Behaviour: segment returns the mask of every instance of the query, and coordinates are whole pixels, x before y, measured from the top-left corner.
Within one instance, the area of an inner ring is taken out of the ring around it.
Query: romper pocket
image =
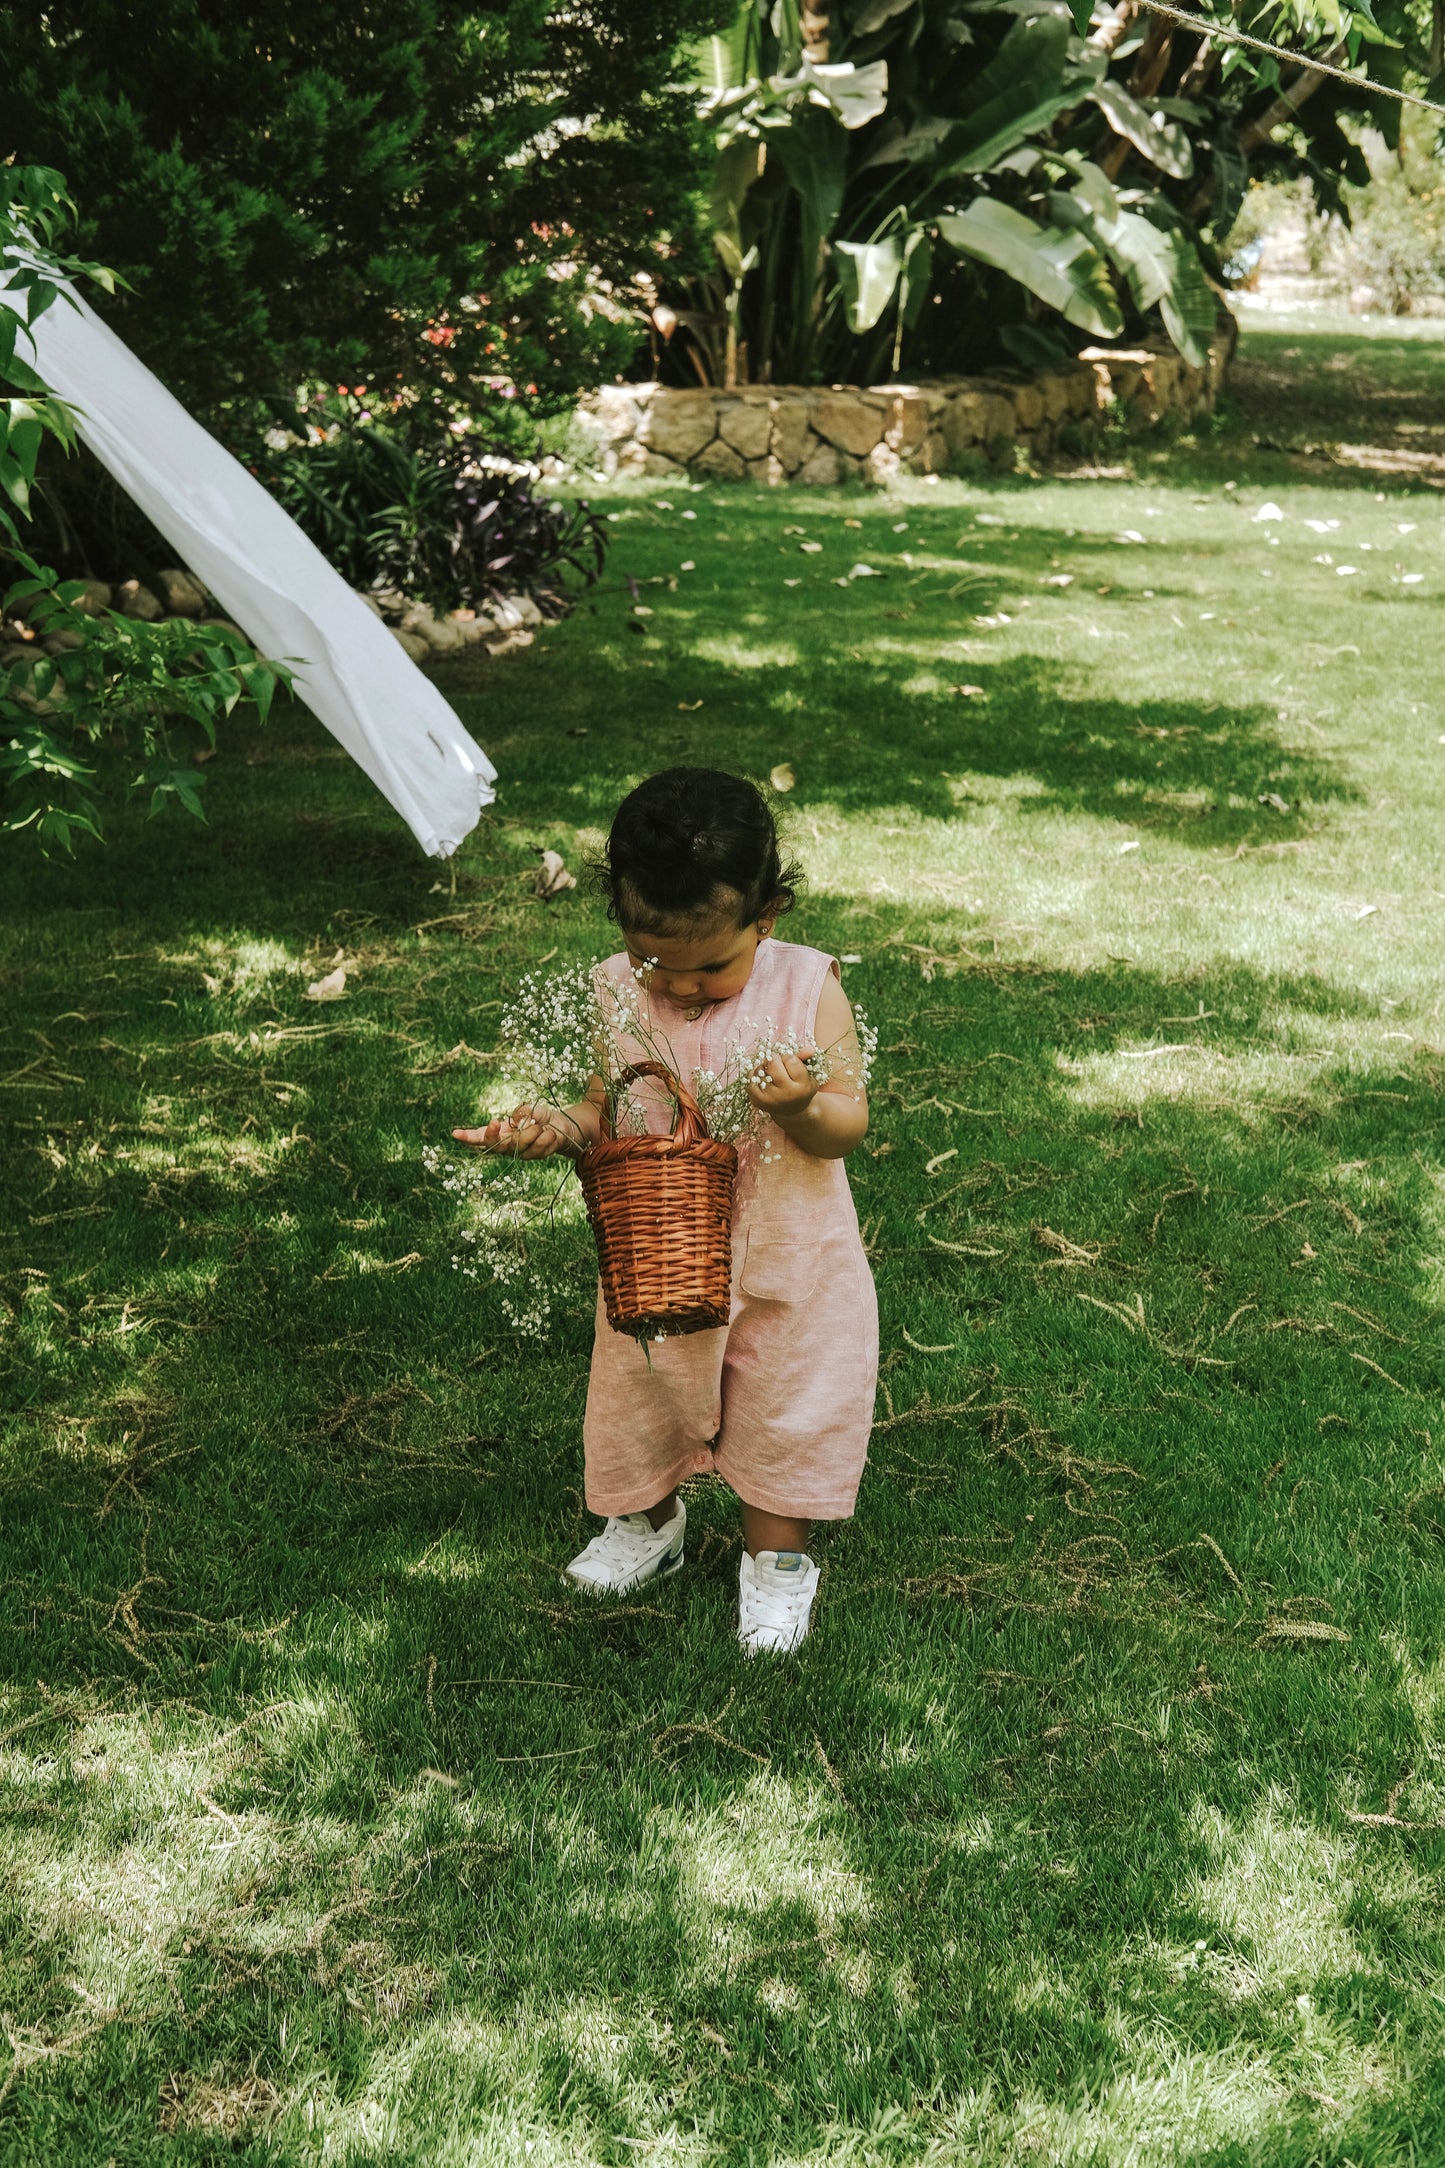
[[[742,1292],[757,1299],[782,1302],[798,1302],[808,1299],[814,1292],[819,1270],[817,1246],[755,1230],[749,1234],[744,1264],[739,1283]]]

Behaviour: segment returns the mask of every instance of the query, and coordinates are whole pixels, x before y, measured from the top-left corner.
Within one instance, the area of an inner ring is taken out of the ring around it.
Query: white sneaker
[[[670,1575],[683,1564],[686,1509],[679,1499],[675,1516],[655,1531],[645,1511],[607,1519],[605,1527],[565,1569],[564,1579],[591,1594],[627,1593],[652,1580]]]
[[[766,1652],[787,1653],[796,1649],[809,1633],[811,1611],[821,1572],[805,1552],[763,1550],[754,1557],[744,1552],[741,1560],[738,1638],[748,1658]]]

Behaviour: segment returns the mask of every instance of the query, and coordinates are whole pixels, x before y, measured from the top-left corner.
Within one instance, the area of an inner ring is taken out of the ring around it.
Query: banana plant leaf
[[[931,237],[926,227],[919,226],[911,229],[905,238],[900,303],[903,326],[910,329],[917,323],[932,287],[933,267],[933,250]]]
[[[1080,82],[1068,64],[1070,33],[1066,19],[1046,14],[1018,22],[1009,33],[993,62],[979,74],[970,90],[976,104],[944,141],[937,180],[988,170],[997,160],[1046,126],[1059,113],[1078,103],[1082,94]]]
[[[1171,340],[1184,358],[1196,366],[1205,364],[1218,308],[1190,236],[1179,227],[1162,226],[1144,214],[1121,208],[1115,220],[1089,219],[1087,229],[1124,276],[1137,309],[1142,313],[1158,305]]]
[[[872,329],[880,319],[896,289],[904,262],[903,237],[895,234],[870,243],[835,242],[834,258],[850,331],[856,334]]]
[[[777,159],[801,204],[808,231],[808,252],[816,254],[817,243],[831,234],[842,207],[847,171],[847,135],[831,111],[811,106],[796,114],[788,127],[769,134],[768,154]]]
[[[1061,168],[1075,179],[1075,193],[1091,215],[1099,219],[1113,221],[1119,214],[1118,194],[1113,184],[1097,165],[1075,151],[1050,151],[1045,155],[1050,168]]]
[[[753,137],[737,137],[719,153],[714,173],[709,209],[715,247],[731,277],[743,277],[744,249],[741,231],[741,210],[745,197],[760,175],[761,167],[759,144]]]
[[[849,63],[814,63],[805,60],[797,78],[776,80],[773,87],[780,88],[783,80],[807,87],[814,101],[828,104],[846,129],[855,130],[880,116],[886,108],[888,89],[888,67],[885,61],[876,61],[860,67]]]
[[[1128,140],[1139,152],[1172,179],[1191,178],[1194,168],[1192,148],[1181,124],[1171,120],[1159,125],[1148,110],[1119,82],[1105,76],[1095,84],[1089,94],[1116,132]]]
[[[1184,357],[1196,366],[1203,366],[1208,358],[1209,342],[1217,323],[1218,301],[1204,273],[1197,253],[1186,234],[1177,230],[1168,236],[1175,262],[1170,289],[1160,297],[1159,307],[1169,336]]]
[[[1121,210],[1113,221],[1097,220],[1095,229],[1107,251],[1125,277],[1136,306],[1142,314],[1159,303],[1174,285],[1177,266],[1172,236],[1135,212]]]
[[[913,4],[913,0],[865,0],[853,16],[849,26],[852,38],[859,39],[870,35]]]
[[[751,23],[748,16],[740,10],[727,30],[701,40],[696,50],[697,82],[706,99],[715,100],[738,88],[747,79]]]
[[[989,198],[979,197],[962,212],[937,219],[939,236],[951,247],[1010,276],[1073,323],[1101,337],[1114,338],[1123,330],[1123,318],[1113,288],[1106,260],[1084,232],[1044,228],[1012,208]]]

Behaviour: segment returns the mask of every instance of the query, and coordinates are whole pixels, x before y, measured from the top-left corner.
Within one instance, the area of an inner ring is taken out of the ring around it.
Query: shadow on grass
[[[253,2156],[379,2158],[372,2108],[394,2119],[390,2158],[516,2157],[525,2132],[548,2158],[620,2160],[673,2126],[699,2159],[921,2159],[932,2144],[981,2160],[1149,2158],[1184,2142],[1217,2163],[1431,2157],[1441,1938],[1422,1901],[1445,1860],[1432,1752],[1442,1591],[1437,1455],[1443,1087],[1429,1050],[1359,1065],[1318,1044],[1364,1008],[1348,989],[1227,968],[1208,974],[1189,1050],[1131,1061],[1179,1016],[1179,985],[1156,973],[971,966],[962,942],[928,985],[891,959],[909,914],[876,911],[859,988],[897,1033],[856,1184],[884,1295],[885,1398],[860,1520],[825,1535],[820,1628],[796,1667],[744,1667],[732,1639],[737,1529],[725,1495],[696,1487],[690,1574],[629,1604],[595,1610],[563,1595],[555,1571],[584,1533],[576,1440],[587,1333],[579,1313],[550,1353],[509,1341],[490,1298],[448,1270],[453,1208],[418,1172],[420,1139],[472,1105],[467,1068],[436,1066],[455,1025],[455,951],[392,952],[335,1039],[258,1037],[274,984],[195,994],[195,889],[149,895],[152,957],[82,1009],[11,1163],[0,1643],[6,1913],[0,1988],[23,2069],[0,2112],[9,2152],[186,2159],[258,2072],[281,2118]],[[283,879],[286,828],[239,843],[210,906],[233,927]],[[66,968],[40,931],[21,1013],[54,1039]],[[847,906],[813,905],[798,934],[838,945]],[[533,921],[502,913],[501,958],[536,949]],[[307,925],[325,871],[297,874],[290,923]],[[512,878],[521,837],[496,843],[498,877]],[[252,942],[276,940],[277,913],[257,906]]]

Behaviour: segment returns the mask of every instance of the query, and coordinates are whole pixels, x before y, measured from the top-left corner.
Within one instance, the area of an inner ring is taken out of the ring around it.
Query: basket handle
[[[657,1077],[667,1084],[677,1103],[678,1113],[672,1134],[674,1141],[687,1145],[707,1139],[709,1134],[705,1118],[693,1093],[671,1069],[659,1061],[648,1060],[626,1067],[622,1073],[622,1080],[638,1078],[647,1075]],[[599,1122],[602,1141],[614,1142],[614,1133],[605,1101]]]

